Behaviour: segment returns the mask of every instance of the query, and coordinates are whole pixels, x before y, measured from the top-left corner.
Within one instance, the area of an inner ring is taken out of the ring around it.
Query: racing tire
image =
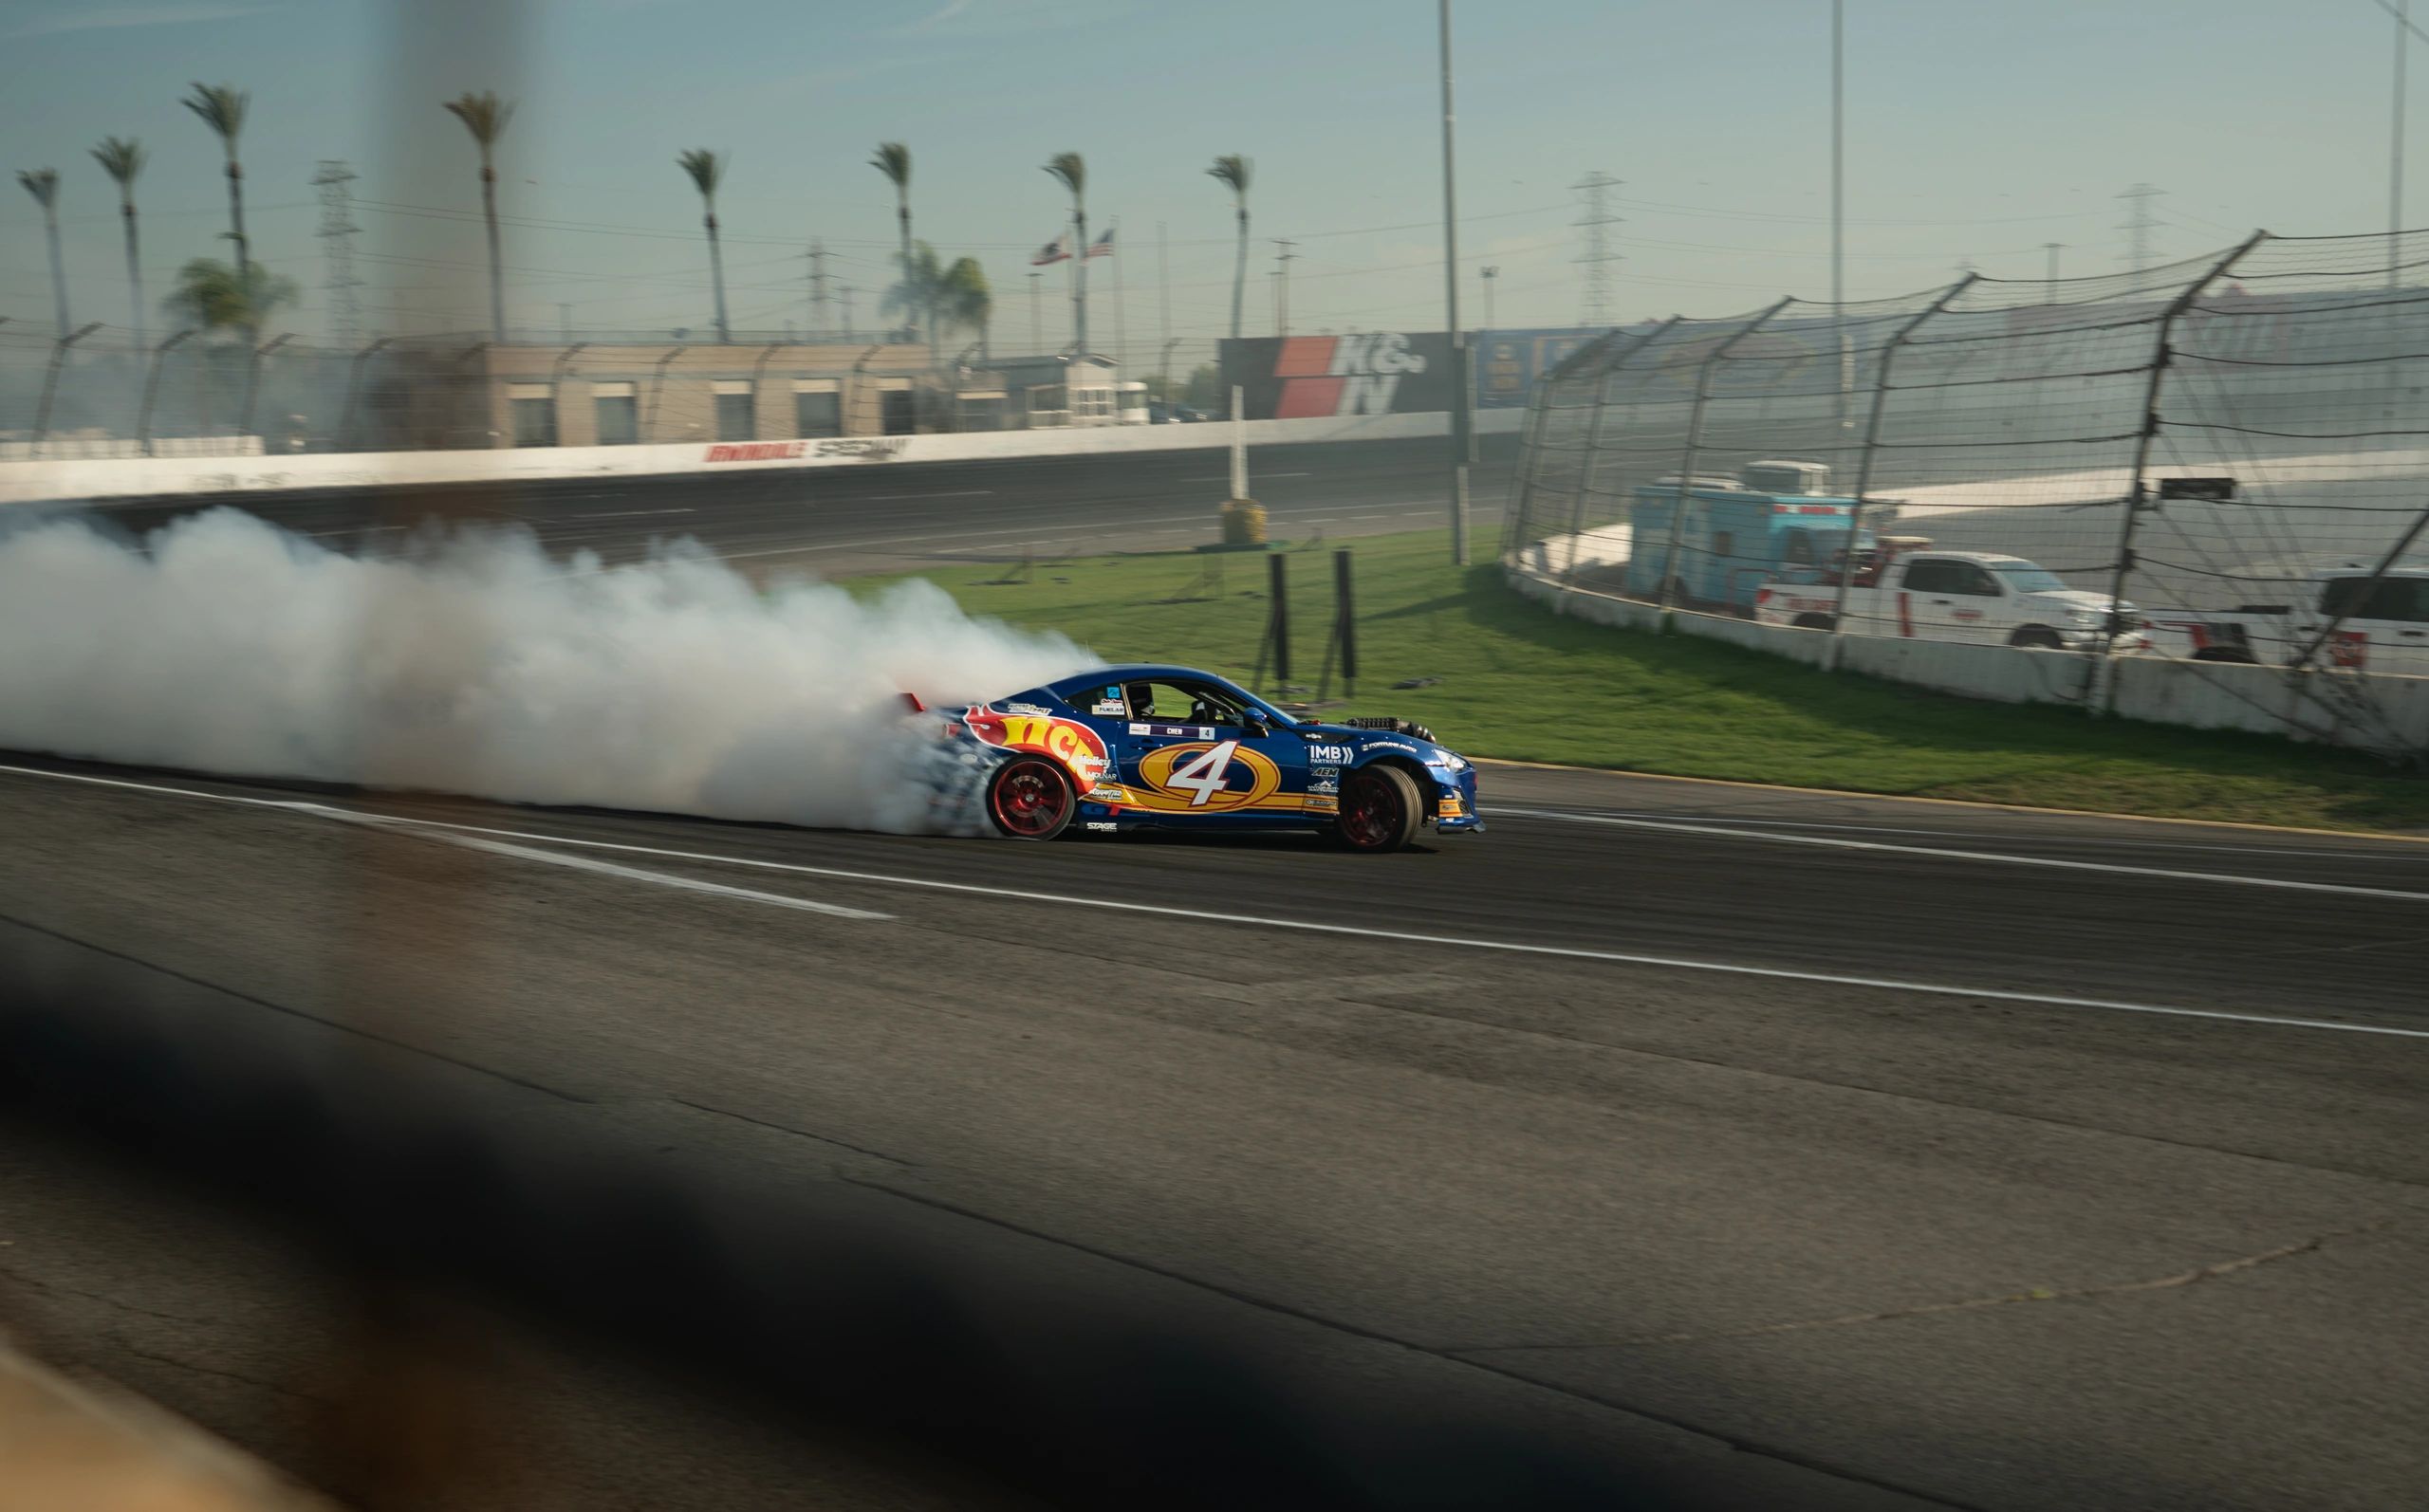
[[[1353,770],[1342,780],[1339,817],[1326,833],[1344,849],[1365,854],[1381,854],[1402,849],[1413,841],[1424,819],[1419,789],[1406,772],[1394,765],[1374,765]]]
[[[2057,631],[2045,626],[2026,626],[2018,629],[2011,636],[2008,644],[2014,648],[2055,651],[2065,649]]]
[[[1049,840],[1066,832],[1077,810],[1077,794],[1069,777],[1061,765],[1041,756],[1018,757],[998,768],[987,785],[987,811],[997,831],[1009,838],[1027,840]]]

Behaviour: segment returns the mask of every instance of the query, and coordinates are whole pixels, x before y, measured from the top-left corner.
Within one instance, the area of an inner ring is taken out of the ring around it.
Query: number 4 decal
[[[1226,775],[1238,745],[1237,740],[1227,740],[1213,747],[1176,767],[1167,775],[1164,785],[1168,788],[1190,792],[1192,807],[1203,806],[1226,786]]]

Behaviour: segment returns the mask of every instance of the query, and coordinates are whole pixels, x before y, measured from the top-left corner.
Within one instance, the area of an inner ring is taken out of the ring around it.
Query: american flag
[[[1040,249],[1031,258],[1031,267],[1044,266],[1071,259],[1070,234],[1066,231]]]
[[[1114,244],[1115,230],[1109,227],[1088,247],[1085,255],[1090,258],[1114,255],[1115,250]]]

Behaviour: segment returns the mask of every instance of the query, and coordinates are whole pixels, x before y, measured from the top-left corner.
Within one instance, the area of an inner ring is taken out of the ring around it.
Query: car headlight
[[[2087,610],[2075,610],[2069,616],[2069,620],[2073,625],[2084,628],[2097,627],[2104,623],[2106,617],[2100,612]]]

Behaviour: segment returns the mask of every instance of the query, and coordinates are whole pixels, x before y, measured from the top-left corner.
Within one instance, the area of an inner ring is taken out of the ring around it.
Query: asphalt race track
[[[0,929],[79,942],[240,993],[325,1052],[390,1056],[486,1087],[539,1126],[578,1126],[670,1159],[850,1189],[951,1230],[1309,1354],[1338,1377],[1533,1422],[1780,1506],[2390,1508],[2420,1503],[2429,1350],[2429,843],[2049,815],[1489,765],[1482,775],[1490,834],[1362,858],[1293,838],[1218,842],[1141,837],[1042,845],[836,833],[288,787],[15,755],[0,757]],[[288,1465],[310,1467],[329,1357],[357,1326],[302,1258],[213,1210],[62,1159],[0,1158],[0,1299],[43,1352],[129,1384]],[[450,1505],[975,1505],[973,1489],[831,1455],[611,1362],[511,1339],[493,1345],[490,1411],[543,1493],[456,1486]],[[1068,513],[1011,528],[978,498],[901,523],[937,539],[868,547],[794,514],[803,558],[967,550],[1190,508],[1175,481],[1058,485]],[[790,505],[760,479],[722,483],[732,519],[685,521],[723,547],[772,550]],[[1432,507],[1418,459],[1344,496]],[[308,502],[316,529],[362,528],[374,504]],[[642,507],[623,497],[532,504],[552,529],[573,506]],[[628,550],[646,515],[601,540]]]
[[[637,553],[651,537],[695,536],[744,568],[809,567],[829,575],[913,569],[927,564],[1121,551],[1175,550],[1214,539],[1216,509],[1230,490],[1224,427],[1205,425],[1210,450],[943,464],[868,463],[865,467],[585,480],[498,489],[475,485],[404,493],[375,489],[306,490],[257,497],[256,512],[296,531],[344,548],[414,529],[434,513],[458,520],[522,523],[553,550],[594,549],[612,562]],[[1449,441],[1436,439],[1292,444],[1252,449],[1251,493],[1269,509],[1269,535],[1296,543],[1445,526]],[[1477,436],[1479,460],[1472,471],[1473,528],[1486,544],[1495,540],[1518,436],[1498,433]],[[104,512],[129,529],[145,530],[175,515],[243,499],[112,503]]]

